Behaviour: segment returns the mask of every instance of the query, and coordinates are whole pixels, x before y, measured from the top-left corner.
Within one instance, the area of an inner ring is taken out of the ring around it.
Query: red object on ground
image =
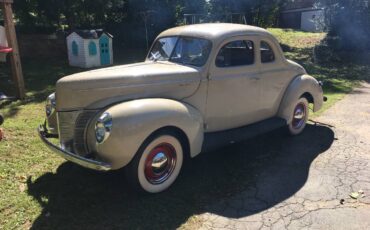
[[[12,48],[0,46],[0,53],[8,53],[12,52],[13,49]]]

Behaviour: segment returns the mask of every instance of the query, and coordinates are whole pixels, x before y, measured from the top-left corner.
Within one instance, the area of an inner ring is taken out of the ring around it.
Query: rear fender
[[[321,109],[323,102],[323,93],[322,88],[317,80],[311,76],[307,75],[301,75],[294,78],[289,85],[285,93],[282,101],[280,105],[278,113],[278,117],[280,117],[286,120],[288,125],[292,119],[293,115],[293,111],[298,99],[307,93],[312,96],[313,102],[314,108],[313,106],[313,111],[315,112]]]

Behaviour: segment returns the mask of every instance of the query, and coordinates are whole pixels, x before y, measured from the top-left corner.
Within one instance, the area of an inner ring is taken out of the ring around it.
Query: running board
[[[223,131],[209,133],[205,133],[204,140],[202,148],[202,152],[207,152],[235,143],[266,133],[285,126],[287,125],[286,119],[275,117],[273,118],[267,119],[259,122],[242,127]]]

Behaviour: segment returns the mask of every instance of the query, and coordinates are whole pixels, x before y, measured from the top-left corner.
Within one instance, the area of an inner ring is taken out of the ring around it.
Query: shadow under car
[[[182,225],[193,215],[208,212],[227,217],[237,218],[255,214],[272,207],[293,195],[306,183],[311,162],[320,154],[329,149],[334,140],[334,132],[326,126],[314,125],[307,125],[306,129],[301,135],[294,137],[285,135],[285,130],[281,129],[211,152],[203,153],[185,165],[176,183],[168,190],[159,194],[151,195],[141,195],[130,191],[121,171],[114,171],[106,173],[92,171],[67,162],[59,166],[56,173],[47,173],[37,178],[28,178],[28,193],[37,200],[43,208],[42,212],[33,223],[32,229],[147,229],[173,229]],[[223,201],[227,201],[236,196],[248,196],[251,201],[249,210],[225,210],[222,206]]]

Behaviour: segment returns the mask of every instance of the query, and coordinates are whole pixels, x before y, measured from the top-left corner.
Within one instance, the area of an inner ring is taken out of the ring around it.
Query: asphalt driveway
[[[336,229],[370,229],[370,84],[364,84],[322,115],[313,120],[321,123],[310,127],[306,131],[311,133],[309,138],[294,137],[296,142],[302,142],[302,145],[289,145],[283,146],[283,153],[274,158],[266,168],[260,170],[261,174],[257,176],[254,185],[231,197],[217,202],[208,207],[207,212],[198,216],[198,227],[203,229]],[[310,141],[310,145],[304,144],[303,141]]]
[[[314,120],[322,123],[308,125],[304,133],[296,137],[288,137],[282,129],[212,152],[201,154],[187,164],[176,182],[169,190],[156,195],[142,196],[131,192],[119,172],[101,173],[88,170],[67,162],[60,165],[55,172],[50,172],[36,178],[29,177],[27,181],[27,193],[38,201],[43,210],[30,227],[34,229],[174,229],[178,228],[193,229],[362,229],[370,229],[370,83],[361,87]],[[358,192],[356,200],[349,196],[352,192]]]

